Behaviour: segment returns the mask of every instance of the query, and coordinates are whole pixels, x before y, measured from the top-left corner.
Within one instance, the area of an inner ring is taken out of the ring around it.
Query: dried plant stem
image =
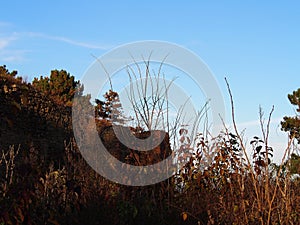
[[[2,151],[2,157],[1,155],[0,165],[3,161],[5,165],[5,181],[3,185],[3,187],[2,194],[4,198],[8,190],[8,187],[13,183],[14,169],[16,165],[15,162],[16,157],[19,153],[20,149],[20,144],[17,149],[16,151],[14,145],[11,146],[10,146],[8,151],[6,152]]]
[[[256,198],[258,206],[258,209],[261,213],[262,207],[262,202],[260,198],[260,194],[257,185],[258,187],[258,183],[256,177],[255,179],[255,174],[251,165],[251,163],[247,153],[246,148],[243,142],[242,138],[239,133],[236,123],[235,118],[234,103],[232,94],[229,83],[228,82],[226,77],[225,76],[225,80],[229,94],[230,98],[231,106],[231,115],[232,121],[234,128],[236,134],[240,142],[240,144],[246,158],[247,164],[248,164],[248,168],[250,171],[250,173],[254,188],[256,196]],[[263,219],[261,215],[260,216],[260,221],[262,225],[263,223]]]
[[[268,142],[270,126],[272,114],[274,111],[274,106],[272,106],[272,108],[269,114],[266,130],[265,131],[264,125],[263,112],[261,107],[259,108],[260,124],[262,132],[265,145],[266,156],[265,159],[265,167],[264,174],[265,176],[263,180],[264,184],[263,186],[264,190],[265,197],[264,197],[266,201],[268,210],[267,224],[271,224],[270,223],[272,208],[272,201],[270,200],[269,183],[269,170],[268,172],[269,164],[269,159],[268,161],[269,155],[269,149]]]

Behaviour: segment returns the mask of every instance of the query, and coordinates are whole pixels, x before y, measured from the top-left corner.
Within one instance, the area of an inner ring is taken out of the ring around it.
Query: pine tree
[[[291,104],[297,106],[295,107],[299,107],[296,110],[296,115],[292,117],[286,116],[282,119],[285,120],[281,122],[282,130],[290,133],[290,137],[295,137],[298,141],[299,144],[300,142],[300,87],[298,90],[294,91],[293,92],[293,93],[288,95],[288,98]]]
[[[111,120],[112,122],[120,124],[124,124],[126,120],[126,119],[123,114],[122,105],[119,98],[119,94],[112,90],[110,90],[103,95],[104,99],[104,101],[98,100],[100,99],[95,99],[96,105],[95,107],[96,115],[97,116],[103,119]]]
[[[75,94],[78,86],[81,90],[84,87],[80,86],[80,81],[75,81],[75,77],[69,74],[67,71],[63,70],[52,70],[50,76],[51,77],[46,77],[40,76],[40,78],[34,78],[32,85],[37,89],[42,92],[46,95],[50,97],[53,101],[60,105],[71,106]]]

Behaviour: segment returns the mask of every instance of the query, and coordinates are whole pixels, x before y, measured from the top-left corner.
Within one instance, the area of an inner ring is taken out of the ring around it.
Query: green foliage
[[[298,107],[297,112],[300,112],[300,87],[298,90],[294,91],[293,92],[293,93],[288,95],[288,98],[291,103],[292,104]]]
[[[52,70],[50,76],[51,77],[46,77],[40,76],[40,78],[34,78],[32,85],[40,91],[46,95],[53,99],[54,102],[60,105],[70,106],[72,105],[72,101],[77,90],[79,90],[79,93],[82,93],[83,89],[82,85],[81,87],[79,81],[75,81],[75,77],[69,74],[67,71],[63,70]]]
[[[6,69],[6,65],[2,65],[4,66],[0,66],[0,76],[2,76],[15,77],[17,75],[17,71],[15,71],[9,72],[7,68]]]
[[[300,156],[294,153],[292,153],[291,157],[286,163],[285,161],[285,165],[287,165],[290,173],[293,174],[299,174],[300,176]]]
[[[293,93],[288,95],[288,98],[291,104],[297,106],[295,107],[299,107],[295,110],[297,111],[297,115],[293,117],[286,116],[282,119],[285,120],[281,122],[282,130],[288,132],[289,132],[291,138],[294,137],[298,140],[299,144],[300,142],[300,100],[300,87],[297,91],[293,91]]]
[[[3,83],[4,84],[8,81],[12,81],[16,84],[19,84],[23,82],[23,78],[19,76],[17,76],[18,72],[15,70],[14,70],[10,72],[6,67],[6,65],[2,65],[4,66],[0,66],[0,79]]]

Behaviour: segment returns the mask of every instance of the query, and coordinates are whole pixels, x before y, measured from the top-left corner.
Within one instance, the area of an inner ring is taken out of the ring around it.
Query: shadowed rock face
[[[136,133],[131,128],[131,133],[128,128],[120,126],[116,127],[109,126],[104,129],[99,135],[104,145],[111,154],[116,158],[121,161],[132,165],[141,166],[151,165],[159,162],[171,155],[172,153],[169,140],[169,136],[166,132],[157,130],[153,131],[147,131]],[[135,150],[124,145],[118,138],[116,134],[116,129],[118,133],[122,133],[123,137],[121,138],[127,138],[127,140],[131,140],[131,136],[143,140],[144,146],[135,146],[135,140],[132,140],[131,147],[133,145]],[[146,151],[140,151],[140,148],[147,147],[147,145],[153,146],[152,142],[159,144],[150,150]],[[152,139],[149,138],[152,133]]]

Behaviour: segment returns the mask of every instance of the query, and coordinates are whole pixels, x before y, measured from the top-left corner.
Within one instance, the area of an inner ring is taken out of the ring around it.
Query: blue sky
[[[273,104],[275,108],[272,126],[273,130],[272,139],[276,146],[287,138],[281,134],[278,122],[284,115],[294,114],[294,109],[287,100],[287,94],[300,87],[300,80],[299,76],[300,68],[300,3],[296,1],[144,1],[29,1],[18,1],[12,0],[1,2],[0,29],[0,64],[6,64],[9,70],[16,70],[30,81],[35,76],[48,75],[52,69],[65,69],[79,79],[94,60],[91,54],[99,56],[120,45],[130,42],[146,40],[161,40],[178,44],[189,49],[198,55],[209,66],[220,86],[223,93],[228,113],[230,108],[224,77],[228,78],[233,92],[237,114],[237,120],[241,129],[246,128],[249,136],[260,131],[257,124],[259,104],[267,114]]]

